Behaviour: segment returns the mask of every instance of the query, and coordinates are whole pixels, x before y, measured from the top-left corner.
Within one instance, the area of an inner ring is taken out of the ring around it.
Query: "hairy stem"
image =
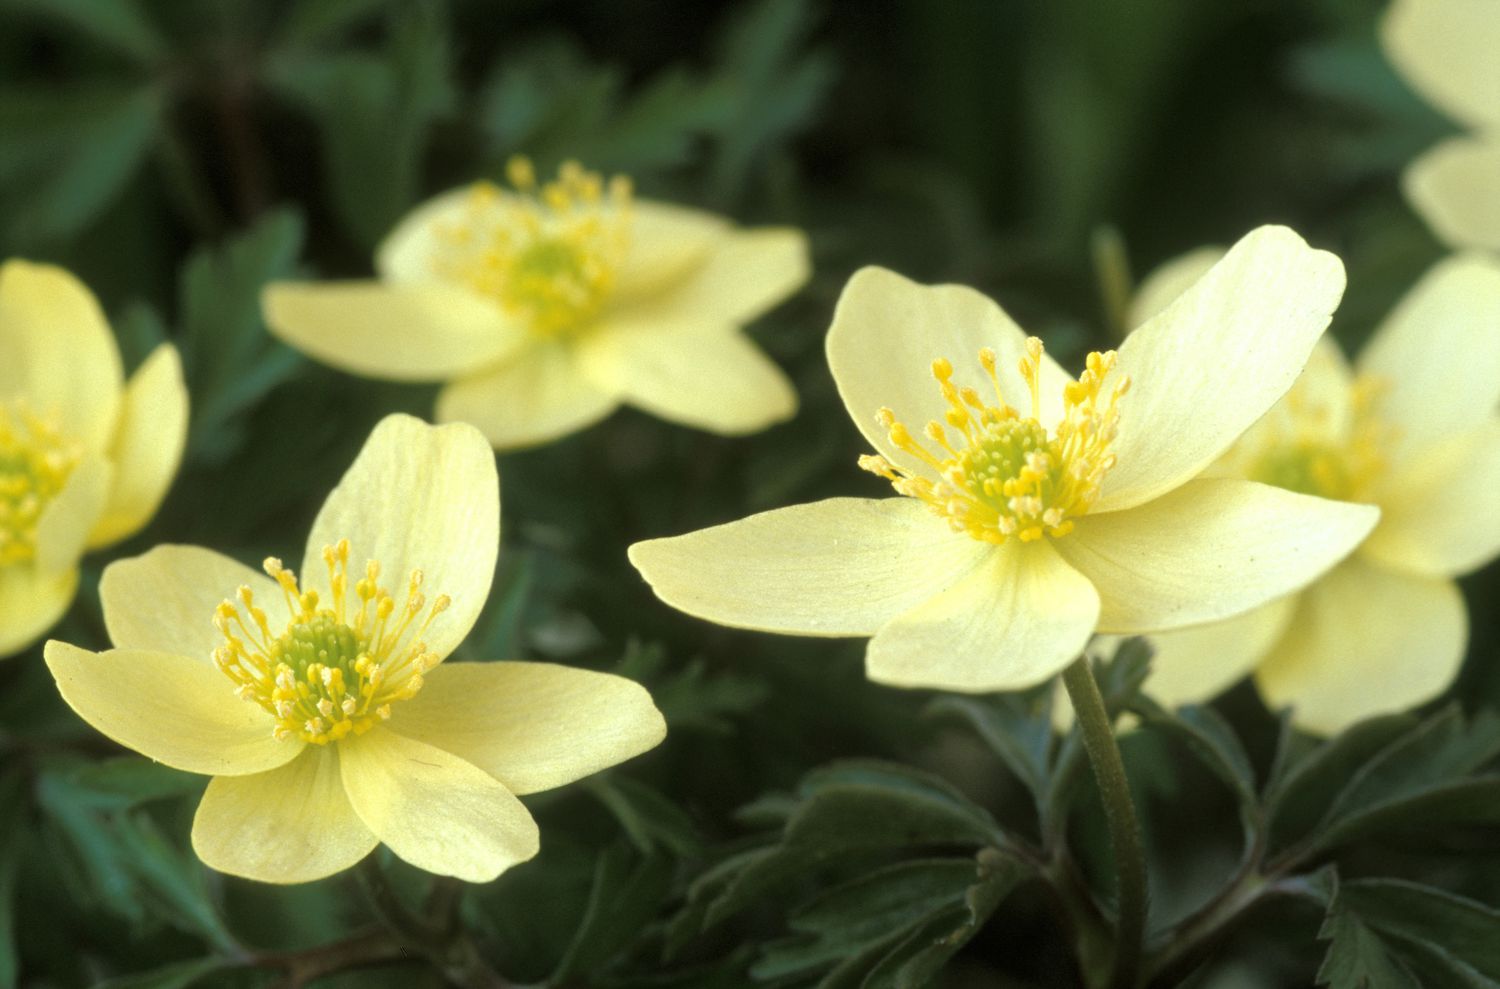
[[[1101,796],[1112,847],[1116,873],[1117,907],[1115,956],[1110,984],[1115,989],[1132,989],[1136,985],[1146,921],[1147,879],[1140,832],[1112,723],[1086,657],[1081,655],[1063,674],[1063,681],[1073,706]]]

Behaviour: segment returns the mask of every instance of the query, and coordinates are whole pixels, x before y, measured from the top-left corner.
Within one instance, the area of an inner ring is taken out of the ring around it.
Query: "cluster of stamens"
[[[1396,429],[1380,416],[1378,405],[1388,386],[1382,379],[1364,376],[1354,379],[1348,431],[1336,430],[1331,409],[1316,402],[1305,386],[1297,383],[1280,406],[1247,433],[1228,456],[1251,479],[1300,493],[1344,501],[1370,501],[1376,483],[1387,467],[1386,450],[1395,436]]]
[[[81,448],[63,436],[53,424],[30,408],[23,397],[0,402],[0,567],[31,561],[35,558],[37,525],[45,508],[63,487],[81,455]]]
[[[614,285],[616,272],[629,246],[631,185],[627,177],[615,176],[607,183],[572,160],[561,165],[557,179],[539,186],[531,161],[517,156],[507,164],[507,178],[514,190],[504,190],[489,182],[479,182],[471,188],[461,221],[444,221],[436,228],[440,249],[432,262],[439,276],[456,280],[493,299],[540,337],[552,337],[577,329],[596,313]]]
[[[1099,495],[1101,480],[1116,462],[1109,448],[1117,433],[1117,401],[1128,391],[1129,378],[1119,377],[1105,395],[1104,380],[1117,363],[1114,351],[1089,354],[1083,376],[1064,389],[1065,412],[1051,437],[1040,422],[1040,371],[1043,349],[1041,341],[1032,337],[1017,365],[1030,390],[1030,416],[1025,417],[1004,401],[993,349],[980,350],[979,361],[993,385],[994,405],[988,404],[974,388],[956,386],[951,363],[942,357],[932,362],[932,373],[948,406],[943,421],[930,421],[924,429],[925,445],[885,407],[877,415],[893,446],[928,466],[934,476],[911,471],[874,454],[860,457],[859,466],[889,480],[898,493],[920,499],[955,529],[979,540],[998,544],[1013,536],[1024,542],[1067,535],[1074,527],[1073,519],[1086,513]]]
[[[422,638],[433,620],[449,606],[450,598],[440,595],[429,604],[422,591],[423,571],[412,570],[402,603],[379,585],[380,567],[377,561],[367,561],[363,577],[352,585],[357,608],[349,603],[348,539],[322,549],[330,576],[331,607],[322,606],[316,589],[300,589],[295,574],[274,558],[267,558],[263,569],[280,585],[291,617],[284,632],[274,633],[248,585],[239,587],[236,601],[224,600],[215,611],[214,624],[226,641],[213,652],[216,665],[237,685],[237,695],[264,708],[273,718],[276,739],[300,737],[309,743],[328,744],[351,734],[361,734],[390,716],[392,703],[414,696],[423,686],[423,678],[442,658],[428,649]]]

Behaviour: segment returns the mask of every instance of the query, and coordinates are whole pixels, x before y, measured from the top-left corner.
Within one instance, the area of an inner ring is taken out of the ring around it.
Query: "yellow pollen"
[[[37,525],[46,507],[61,490],[82,455],[81,447],[63,436],[52,422],[33,411],[23,397],[0,401],[0,567],[29,562],[35,558]]]
[[[213,620],[226,642],[214,651],[214,663],[235,683],[237,695],[260,706],[274,719],[273,734],[279,739],[299,737],[310,743],[325,744],[365,732],[390,716],[392,703],[412,697],[422,688],[423,676],[441,660],[422,640],[432,621],[450,605],[449,597],[439,596],[429,604],[421,590],[422,570],[412,570],[401,603],[379,584],[379,562],[370,560],[349,594],[349,541],[343,540],[322,550],[330,577],[331,606],[321,606],[317,591],[301,589],[294,574],[273,557],[266,560],[263,568],[280,585],[292,617],[278,636],[248,586],[239,587],[234,601],[226,600],[216,608]]]
[[[1110,448],[1117,431],[1117,403],[1129,388],[1129,380],[1121,376],[1105,395],[1103,381],[1116,364],[1115,352],[1090,353],[1083,376],[1064,390],[1065,413],[1051,436],[1040,423],[1042,342],[1030,337],[1017,367],[1029,390],[1029,416],[1022,416],[1002,395],[994,350],[984,348],[977,357],[992,385],[994,402],[992,406],[975,390],[954,385],[952,362],[941,357],[930,368],[947,405],[942,421],[930,421],[921,432],[927,443],[919,442],[888,408],[880,409],[876,418],[887,430],[892,445],[924,464],[931,472],[914,472],[875,455],[861,456],[858,466],[889,480],[898,493],[920,499],[955,530],[982,541],[1000,544],[1012,536],[1024,542],[1067,535],[1074,527],[1073,519],[1086,513],[1098,497],[1102,477],[1116,463]]]
[[[516,156],[506,165],[511,192],[485,181],[471,187],[461,220],[440,222],[435,229],[440,249],[433,262],[437,275],[459,281],[497,302],[538,336],[553,337],[578,330],[597,312],[614,286],[616,273],[629,246],[632,190],[628,179],[619,175],[607,182],[571,161],[563,163],[556,180],[539,186],[530,160]]]
[[[1397,430],[1379,415],[1378,404],[1388,385],[1380,379],[1363,375],[1354,381],[1350,419],[1346,430],[1337,428],[1331,410],[1319,404],[1299,381],[1282,405],[1247,434],[1228,455],[1250,479],[1300,493],[1344,501],[1370,501],[1376,484],[1387,468],[1385,452]]]

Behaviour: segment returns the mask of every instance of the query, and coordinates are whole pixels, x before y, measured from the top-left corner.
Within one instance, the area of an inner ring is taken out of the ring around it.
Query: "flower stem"
[[[1111,986],[1115,989],[1132,989],[1137,979],[1146,919],[1147,883],[1144,856],[1139,828],[1113,726],[1086,656],[1081,656],[1063,673],[1063,681],[1073,706],[1101,796],[1115,862],[1117,894],[1116,942]]]

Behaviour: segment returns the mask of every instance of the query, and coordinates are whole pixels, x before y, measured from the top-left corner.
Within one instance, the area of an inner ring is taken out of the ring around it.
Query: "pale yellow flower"
[[[1209,471],[1208,475],[1247,477],[1318,496],[1379,505],[1381,521],[1356,553],[1310,587],[1228,621],[1152,637],[1157,653],[1146,691],[1168,705],[1209,699],[1250,673],[1269,705],[1293,707],[1298,725],[1319,733],[1334,733],[1365,717],[1409,708],[1442,693],[1455,678],[1467,645],[1467,614],[1454,577],[1480,567],[1500,553],[1500,266],[1477,254],[1444,259],[1419,281],[1373,335],[1352,370],[1333,341],[1323,341],[1292,391]],[[1211,264],[1214,255],[1196,252],[1143,283],[1137,314],[1143,318],[1172,297],[1184,272]]]
[[[0,657],[12,656],[27,647],[58,621],[75,596],[81,554],[132,536],[152,518],[179,466],[186,436],[188,401],[177,350],[166,343],[156,348],[127,383],[114,337],[92,293],[67,271],[53,266],[11,259],[0,266]]]
[[[785,375],[739,329],[802,286],[809,274],[805,237],[796,229],[740,229],[709,213],[632,198],[627,181],[608,184],[573,165],[565,165],[558,180],[539,187],[528,163],[518,159],[509,169],[515,192],[484,183],[438,196],[406,216],[381,246],[376,261],[380,280],[322,284],[274,284],[265,291],[264,308],[272,333],[317,359],[355,374],[406,381],[446,380],[436,404],[438,420],[472,422],[500,449],[543,443],[589,426],[625,403],[675,422],[723,434],[751,433],[794,415],[797,397]]]
[[[865,658],[870,679],[897,686],[983,691],[1026,687],[1052,676],[1077,656],[1095,630],[1133,634],[1207,621],[1241,612],[1300,587],[1343,557],[1372,527],[1377,512],[1234,479],[1194,479],[1291,386],[1335,308],[1344,284],[1341,263],[1284,228],[1265,227],[1250,234],[1166,311],[1130,336],[1117,353],[1090,355],[1081,380],[1066,374],[991,301],[966,287],[922,287],[884,269],[868,268],[853,276],[839,303],[827,341],[830,366],[848,411],[880,456],[862,458],[861,465],[890,480],[904,497],[883,500],[840,498],[774,511],[679,537],[640,542],[630,558],[664,601],[692,614],[728,625],[796,634],[873,637]]]
[[[350,867],[382,842],[405,861],[431,872],[484,882],[538,852],[538,828],[516,795],[554,788],[654,747],[664,736],[665,724],[643,688],[621,677],[538,662],[441,663],[470,631],[489,593],[498,548],[499,494],[492,452],[479,432],[466,424],[432,427],[404,415],[385,418],[316,517],[298,576],[272,558],[261,574],[206,548],[166,545],[107,567],[100,588],[107,628],[116,648],[97,654],[61,642],[49,641],[45,657],[65,700],[92,726],[120,743],[179,770],[213,775],[195,816],[191,843],[201,859],[216,870],[273,883],[307,882]]]
[[[1395,0],[1381,22],[1381,38],[1388,56],[1411,85],[1443,112],[1469,129],[1469,133],[1443,140],[1408,166],[1403,183],[1407,198],[1443,241],[1454,247],[1500,251],[1500,53],[1500,5],[1491,0]]]

